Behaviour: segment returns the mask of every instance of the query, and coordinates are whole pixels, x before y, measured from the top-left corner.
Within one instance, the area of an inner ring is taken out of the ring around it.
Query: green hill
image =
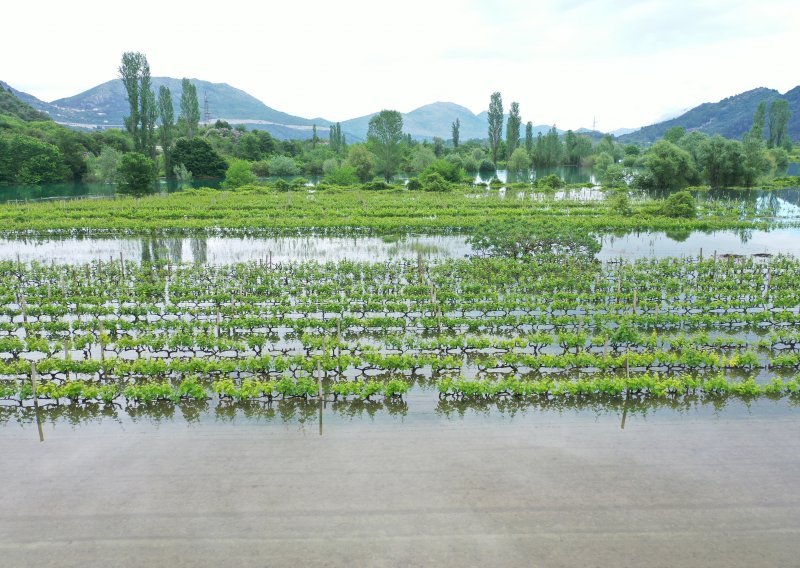
[[[36,121],[50,120],[49,116],[45,113],[41,112],[18,97],[12,89],[5,83],[0,80],[0,115],[6,115],[15,117],[27,122]]]
[[[761,102],[766,102],[767,106],[776,99],[783,98],[789,101],[791,115],[789,125],[789,132],[791,139],[796,141],[800,139],[800,87],[796,87],[783,95],[774,89],[758,88],[727,98],[715,103],[704,103],[675,118],[642,128],[634,132],[620,136],[622,142],[647,143],[660,139],[668,129],[678,126],[690,131],[698,131],[711,135],[719,134],[726,138],[739,139],[751,128],[754,113]]]

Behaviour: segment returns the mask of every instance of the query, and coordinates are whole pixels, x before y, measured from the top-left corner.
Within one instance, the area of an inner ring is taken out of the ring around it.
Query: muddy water
[[[0,551],[4,566],[295,566],[421,566],[444,565],[495,566],[796,566],[800,511],[800,490],[795,479],[800,463],[800,412],[787,401],[728,402],[725,406],[700,405],[679,410],[660,405],[641,412],[578,409],[506,411],[493,407],[444,410],[431,393],[417,392],[407,400],[407,412],[344,413],[324,408],[321,436],[318,409],[276,411],[273,415],[241,409],[219,415],[213,407],[146,412],[43,419],[41,443],[36,421],[30,414],[21,424],[6,413],[1,433]]]

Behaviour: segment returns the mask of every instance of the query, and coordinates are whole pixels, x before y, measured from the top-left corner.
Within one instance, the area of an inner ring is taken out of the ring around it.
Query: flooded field
[[[111,259],[138,262],[169,261],[175,263],[187,262],[220,265],[255,261],[290,262],[371,261],[408,260],[421,256],[427,259],[465,258],[474,254],[467,237],[459,235],[443,236],[418,235],[383,238],[373,237],[268,237],[124,238],[46,238],[0,239],[0,260],[18,260],[25,262],[80,264],[98,260],[107,261]],[[675,234],[660,232],[633,233],[619,236],[606,235],[601,238],[602,247],[596,258],[600,260],[680,256],[691,257],[721,255],[785,254],[800,255],[800,228],[782,228],[769,231],[719,231],[708,233]]]
[[[0,551],[5,566],[139,566],[161,564],[204,566],[326,565],[397,565],[532,566],[532,560],[550,566],[792,566],[796,560],[800,496],[795,473],[800,465],[800,414],[785,402],[733,403],[719,407],[704,405],[679,411],[664,406],[627,414],[590,409],[530,410],[511,413],[484,407],[450,414],[437,411],[437,400],[423,393],[409,397],[407,414],[380,412],[349,417],[324,409],[321,437],[316,407],[305,419],[296,412],[266,418],[263,412],[236,411],[222,417],[212,409],[170,415],[110,413],[83,419],[44,419],[42,443],[31,415],[19,423],[5,411],[0,436],[4,489],[0,496]]]

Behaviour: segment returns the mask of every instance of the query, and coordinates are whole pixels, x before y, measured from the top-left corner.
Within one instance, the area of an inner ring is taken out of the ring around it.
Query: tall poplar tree
[[[502,134],[503,120],[503,106],[500,92],[495,92],[491,95],[488,113],[488,139],[492,155],[493,164],[497,165],[497,155]]]
[[[139,88],[141,61],[145,56],[139,52],[125,52],[122,56],[122,62],[118,70],[122,81],[126,91],[129,108],[129,115],[123,119],[126,129],[132,137],[135,149],[139,151],[140,144],[139,129],[139,103],[140,93]]]
[[[533,147],[533,126],[531,121],[526,122],[525,139],[525,148],[530,157],[532,155]]]
[[[512,102],[511,105],[506,128],[506,137],[507,155],[510,157],[519,144],[521,120],[518,102]]]
[[[167,86],[161,85],[159,89],[158,104],[160,122],[159,133],[160,141],[164,156],[165,174],[168,179],[172,179],[174,175],[171,156],[172,154],[172,143],[174,124],[174,111],[172,98],[170,90]]]
[[[454,148],[458,148],[460,140],[460,121],[457,117],[456,120],[452,124],[451,129],[452,135],[452,139]]]
[[[200,116],[200,110],[196,88],[187,77],[182,79],[181,109],[180,117],[185,122],[187,130],[187,137],[191,139],[197,133]]]
[[[141,128],[140,132],[141,142],[141,152],[147,156],[156,164],[156,146],[155,125],[158,113],[155,95],[152,89],[152,85],[149,64],[145,58],[143,58],[141,71],[140,88],[140,116]]]
[[[151,87],[150,69],[146,57],[141,52],[124,52],[122,58],[122,62],[119,68],[119,73],[126,91],[127,98],[129,105],[129,116],[124,118],[124,123],[133,140],[135,151],[145,155],[151,159],[155,159],[155,140],[154,131],[157,111],[155,107],[155,96]]]
[[[788,101],[784,99],[773,100],[770,106],[769,113],[769,134],[768,147],[783,147],[788,140],[787,132],[787,128],[790,112]]]

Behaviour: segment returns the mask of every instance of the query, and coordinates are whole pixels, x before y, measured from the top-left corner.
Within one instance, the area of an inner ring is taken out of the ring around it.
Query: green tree
[[[370,119],[367,134],[368,146],[376,158],[376,168],[378,173],[383,175],[387,183],[397,170],[402,158],[401,142],[403,138],[402,128],[403,124],[402,116],[399,112],[391,110],[383,110]]]
[[[570,129],[565,133],[564,142],[565,164],[577,166],[581,164],[582,160],[590,155],[592,151],[592,147],[591,140],[585,136],[580,136],[576,134]]]
[[[790,111],[788,101],[784,99],[773,100],[770,106],[769,113],[769,134],[768,147],[785,147],[791,144],[787,132],[787,128],[790,115]]]
[[[437,159],[430,163],[425,169],[420,177],[423,181],[430,174],[437,174],[443,179],[449,182],[460,182],[463,176],[463,169],[457,164],[452,161],[445,159]]]
[[[182,165],[196,178],[208,177],[213,178],[220,178],[224,176],[227,170],[228,166],[224,159],[214,150],[209,142],[201,138],[180,138],[175,141],[172,157],[175,166]]]
[[[343,186],[351,186],[356,184],[359,180],[359,178],[355,167],[347,164],[344,164],[339,167],[334,169],[325,175],[324,181],[332,185]]]
[[[697,176],[693,161],[689,153],[667,140],[659,140],[650,149],[644,157],[644,163],[646,170],[645,176],[640,178],[640,183],[646,187],[650,187],[670,189],[677,189],[685,187],[696,180]]]
[[[190,140],[194,137],[198,129],[200,114],[200,110],[196,88],[188,78],[182,78],[181,108],[180,117],[185,124],[187,136]]]
[[[766,117],[766,103],[762,100],[754,114],[753,124],[749,132],[744,135],[743,142],[743,149],[745,156],[745,185],[750,186],[754,183],[758,177],[768,169],[768,160],[765,153],[764,132]]]
[[[681,126],[675,126],[668,129],[664,134],[663,139],[673,144],[677,144],[680,139],[686,134],[685,128]]]
[[[460,137],[460,121],[457,117],[456,120],[452,123],[451,128],[453,145],[454,149],[459,147]]]
[[[526,171],[530,166],[530,158],[527,152],[522,148],[516,148],[509,159],[507,163],[508,170],[513,172]]]
[[[157,112],[154,94],[152,90],[149,64],[144,54],[137,52],[124,52],[122,58],[122,62],[119,68],[119,73],[126,91],[126,95],[129,106],[129,116],[124,118],[124,123],[133,140],[135,151],[150,156],[151,162],[155,157],[155,124]]]
[[[171,93],[169,88],[162,84],[159,89],[158,104],[160,124],[159,131],[159,136],[164,158],[164,165],[166,177],[170,179],[174,178],[172,159],[172,146],[174,126],[174,111]]]
[[[759,140],[763,141],[764,135],[764,130],[766,119],[766,102],[761,100],[754,114],[753,124],[749,133],[751,136]]]
[[[608,168],[614,164],[614,160],[612,156],[606,152],[602,152],[597,155],[594,164],[594,170],[598,175],[602,179],[605,175]]]
[[[495,92],[491,95],[488,113],[488,139],[490,148],[492,155],[492,161],[496,167],[503,123],[503,109],[502,98],[500,92]]]
[[[424,145],[419,145],[412,150],[410,163],[409,164],[411,173],[420,173],[425,170],[428,166],[436,160],[436,156],[432,149]]]
[[[123,119],[126,129],[130,134],[137,151],[141,149],[141,139],[139,134],[140,112],[140,73],[144,56],[141,52],[124,52],[122,58],[122,62],[119,68],[120,76],[126,91],[127,99],[129,107],[129,115]]]
[[[521,121],[519,106],[519,102],[512,102],[510,109],[506,127],[506,150],[507,156],[511,156],[519,145]]]
[[[56,146],[27,135],[17,133],[13,134],[6,134],[0,131],[0,182],[30,184],[47,183],[60,181],[65,178],[68,170],[63,161],[61,153]]]
[[[227,169],[223,186],[226,189],[234,189],[246,185],[256,182],[256,177],[252,170],[249,162],[239,159],[233,159]]]
[[[269,171],[271,175],[280,176],[290,176],[299,174],[300,172],[296,162],[293,158],[286,156],[273,156],[269,162]]]
[[[319,140],[318,137],[316,124],[312,124],[312,149],[315,149],[317,144]]]
[[[155,167],[153,161],[148,157],[143,154],[136,152],[132,152],[123,155],[119,162],[118,172],[120,181],[119,192],[139,196],[152,192],[155,179]]]
[[[697,214],[695,201],[691,194],[687,191],[680,191],[670,195],[665,202],[661,210],[661,214],[668,217],[681,218],[695,218]]]
[[[347,165],[353,167],[360,182],[364,182],[369,181],[372,177],[375,165],[375,156],[362,144],[356,144],[349,148],[347,159]]]
[[[156,141],[155,128],[158,115],[158,108],[155,95],[152,88],[149,64],[144,58],[141,74],[140,89],[140,115],[141,127],[140,134],[142,141],[142,147],[141,151],[153,161],[155,168],[156,160]]]
[[[102,183],[116,183],[118,176],[118,167],[122,154],[111,146],[104,146],[98,156],[89,158],[90,166],[90,179],[94,181],[98,181]]]
[[[337,123],[331,126],[329,130],[329,143],[330,147],[335,153],[340,154],[344,152],[345,146],[345,139],[341,129],[341,124],[337,122]]]
[[[563,157],[563,144],[558,135],[557,129],[554,125],[544,137],[539,132],[534,150],[534,155],[533,160],[535,165],[547,167],[560,165]]]
[[[740,142],[733,140],[728,140],[717,134],[703,143],[700,150],[700,164],[705,180],[714,188],[742,185],[747,184],[746,158]]]
[[[533,151],[533,126],[531,121],[526,122],[525,137],[525,149],[529,156],[531,156]]]

